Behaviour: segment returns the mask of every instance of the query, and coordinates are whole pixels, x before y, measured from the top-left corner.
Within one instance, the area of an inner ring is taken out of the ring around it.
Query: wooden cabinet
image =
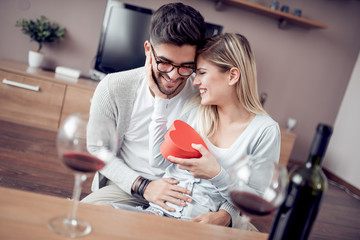
[[[283,166],[287,166],[288,161],[289,161],[292,150],[295,142],[296,136],[294,133],[282,128],[280,129],[281,133],[281,139],[280,156],[279,163],[283,165]]]
[[[60,125],[66,118],[66,117],[72,113],[77,112],[89,112],[91,101],[93,94],[93,90],[86,89],[72,86],[68,86],[67,88],[62,111]]]
[[[53,83],[10,73],[2,71],[0,71],[0,79],[2,79],[2,83],[0,86],[0,117],[6,119],[16,122],[45,128],[56,129],[58,126],[58,121],[60,117],[65,90],[65,85]],[[26,87],[36,87],[32,90]]]
[[[70,114],[74,112],[88,112],[90,107],[90,101],[97,84],[95,81],[80,78],[75,82],[63,80],[55,76],[54,72],[48,71],[44,71],[40,69],[31,69],[25,64],[4,60],[0,60],[0,118],[6,120],[16,122],[22,124],[53,130],[57,130],[64,119]]]

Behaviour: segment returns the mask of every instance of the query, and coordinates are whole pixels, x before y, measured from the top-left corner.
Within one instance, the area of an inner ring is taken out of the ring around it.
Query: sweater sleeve
[[[276,123],[267,127],[262,131],[260,136],[259,136],[256,144],[252,150],[251,154],[255,156],[260,157],[266,158],[269,162],[277,162],[279,161],[280,153],[280,144],[281,140],[280,129],[277,123]]]
[[[167,113],[166,108],[168,103],[168,99],[163,99],[155,96],[154,109],[149,127],[149,162],[151,166],[155,167],[159,167],[164,169],[172,163],[168,162],[162,155],[160,151],[160,146],[164,141],[164,137],[167,131]]]
[[[228,201],[226,201],[220,206],[220,210],[224,210],[230,214],[231,218],[231,227],[234,227],[236,224],[238,220],[240,213],[240,211],[232,204]]]
[[[253,160],[254,167],[253,168],[256,172],[256,174],[253,174],[251,180],[248,184],[252,188],[259,194],[264,194],[265,190],[268,185],[271,178],[273,174],[273,163],[279,161],[280,149],[280,131],[278,125],[268,126],[263,132],[261,136],[251,156],[250,156]]]
[[[221,168],[221,171],[216,176],[209,180],[214,186],[220,194],[226,200],[220,207],[220,209],[222,209],[229,213],[231,217],[232,221],[232,227],[234,226],[237,221],[240,212],[239,211],[231,202],[231,200],[228,187],[229,177],[228,173],[227,172],[224,168]]]
[[[117,76],[110,74],[100,82],[95,91],[90,108],[90,120],[88,126],[91,129],[95,129],[105,121],[109,121],[116,126],[116,129],[119,142],[118,151],[121,147],[121,144],[127,127],[127,123],[119,124],[117,123],[118,119],[127,119],[121,114],[126,114],[126,111],[124,110],[116,104],[114,94],[112,91],[117,88],[124,89],[124,86],[120,87],[114,87],[114,83],[121,85],[118,81],[115,81]],[[100,172],[97,172],[93,182],[92,189],[95,190],[102,187],[99,182],[105,177],[113,182],[123,190],[131,195],[131,188],[133,183],[139,175],[136,171],[127,166],[123,159],[117,157],[108,164]],[[129,95],[124,95],[123,106],[132,106],[132,102],[134,98],[131,97],[131,90],[126,89]],[[90,136],[88,138],[93,138],[97,136]],[[134,87],[133,94],[137,87]]]

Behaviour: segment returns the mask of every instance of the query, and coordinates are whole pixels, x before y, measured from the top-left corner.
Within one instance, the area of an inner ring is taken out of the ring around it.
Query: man
[[[179,205],[191,204],[191,199],[186,195],[191,193],[186,189],[176,185],[178,182],[174,179],[162,179],[163,170],[149,166],[149,143],[148,128],[153,110],[154,94],[149,87],[159,90],[162,94],[166,95],[168,100],[167,107],[169,114],[169,126],[176,119],[186,101],[199,91],[191,83],[195,65],[196,46],[203,40],[206,30],[204,20],[200,13],[191,7],[180,3],[172,3],[161,6],[153,15],[150,25],[150,42],[146,41],[144,45],[147,58],[147,69],[141,68],[110,74],[100,82],[94,94],[89,115],[112,120],[116,126],[120,146],[117,152],[117,157],[103,169],[101,173],[97,172],[94,178],[92,189],[93,193],[84,198],[83,202],[94,203],[107,201],[135,206],[148,206],[148,202],[156,203],[169,211],[174,210],[164,203],[169,202]],[[191,221],[208,223],[228,226],[232,220],[229,212],[233,212],[227,202],[218,212],[201,215]],[[95,128],[102,122],[90,116],[89,126]]]

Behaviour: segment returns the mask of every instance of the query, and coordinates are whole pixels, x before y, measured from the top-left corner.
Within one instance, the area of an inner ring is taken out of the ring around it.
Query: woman
[[[192,192],[189,196],[193,201],[181,207],[170,203],[165,203],[172,207],[172,211],[165,210],[161,205],[151,204],[150,208],[162,215],[183,219],[191,219],[198,222],[207,212],[218,211],[221,204],[227,201],[231,202],[227,189],[227,172],[235,162],[247,155],[252,155],[258,160],[257,164],[265,165],[271,162],[278,162],[280,151],[280,132],[278,124],[268,115],[262,107],[258,98],[255,60],[248,40],[241,34],[226,34],[214,36],[197,50],[197,63],[196,76],[192,84],[199,88],[200,94],[196,99],[191,99],[185,109],[181,119],[193,126],[204,139],[209,151],[204,146],[193,144],[194,148],[202,154],[202,158],[190,159],[184,159],[168,156],[173,163],[166,160],[161,154],[159,149],[168,128],[166,104],[166,97],[153,87],[151,89],[156,95],[155,100],[154,111],[149,129],[151,154],[150,159],[150,165],[166,169],[164,177],[172,177],[179,181],[179,185],[188,189]],[[238,212],[234,209],[231,214],[232,226],[236,221]],[[229,208],[236,209],[230,203]]]

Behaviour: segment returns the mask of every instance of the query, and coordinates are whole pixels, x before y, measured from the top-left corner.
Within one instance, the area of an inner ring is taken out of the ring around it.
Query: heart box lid
[[[198,158],[202,156],[199,151],[196,150],[190,145],[195,144],[201,144],[207,149],[208,149],[205,143],[199,134],[189,125],[185,122],[180,120],[175,120],[168,131],[165,135],[163,144],[160,147],[160,151],[165,158],[169,161],[168,156],[172,156],[180,158]]]

